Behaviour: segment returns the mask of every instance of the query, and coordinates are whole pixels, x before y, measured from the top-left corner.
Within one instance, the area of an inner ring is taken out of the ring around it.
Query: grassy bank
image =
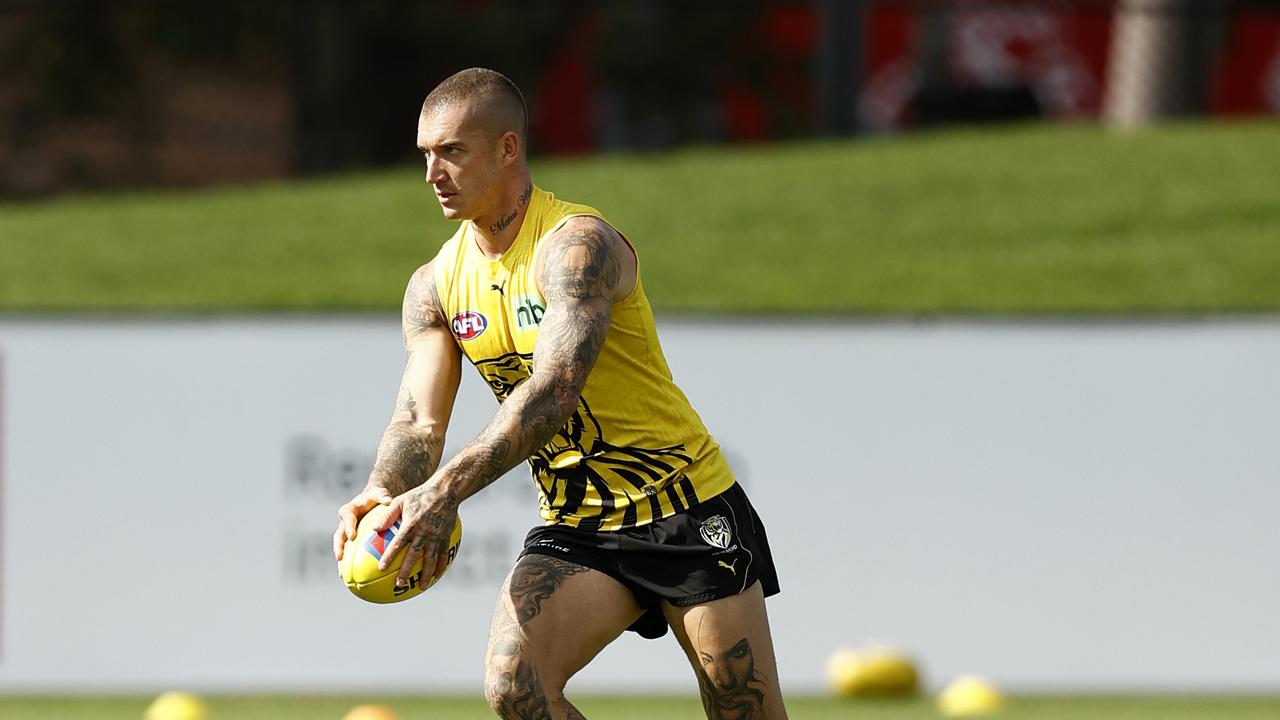
[[[1280,185],[1280,124],[1181,125],[1124,136],[1086,127],[1043,126],[951,132],[881,140],[846,141],[537,162],[534,179],[563,197],[597,206],[639,246],[649,295],[659,310],[701,312],[1120,314],[1276,311],[1280,304]],[[327,179],[200,191],[104,195],[0,206],[0,311],[119,311],[394,310],[406,279],[452,233],[413,167]]]

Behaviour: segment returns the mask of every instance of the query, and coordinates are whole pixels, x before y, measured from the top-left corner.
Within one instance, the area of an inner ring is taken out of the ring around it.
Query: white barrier
[[[1280,576],[1275,567],[1280,545],[1280,320],[1157,324],[856,324],[739,320],[721,324],[664,320],[661,330],[675,375],[727,451],[769,527],[784,590],[770,605],[784,685],[797,690],[817,688],[826,654],[840,645],[887,640],[914,652],[935,684],[961,672],[980,672],[1010,686],[1058,689],[1280,689]],[[362,485],[393,402],[402,360],[398,326],[392,319],[28,320],[0,319],[0,470],[3,474],[3,569],[0,587],[0,690],[121,691],[181,687],[234,690],[440,690],[480,693],[482,655],[495,591],[537,513],[526,471],[519,469],[462,507],[466,530],[459,562],[441,584],[414,602],[384,607],[361,604],[339,584],[329,548],[336,506]],[[576,679],[571,688],[696,692],[691,673],[672,638],[647,642],[627,634]],[[448,445],[456,448],[481,426],[495,405],[488,391],[468,369]],[[635,665],[645,668],[643,689],[632,682]]]

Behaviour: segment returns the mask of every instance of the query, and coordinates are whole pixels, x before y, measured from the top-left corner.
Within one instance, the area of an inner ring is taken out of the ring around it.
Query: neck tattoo
[[[520,209],[524,207],[528,202],[532,193],[532,185],[530,182],[517,200],[517,207],[508,215],[500,219],[489,226],[490,232],[494,234],[500,233],[512,223],[516,217]]]

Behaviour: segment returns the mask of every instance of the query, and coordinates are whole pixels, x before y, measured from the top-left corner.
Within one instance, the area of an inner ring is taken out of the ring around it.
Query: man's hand
[[[336,561],[341,561],[343,556],[345,543],[356,536],[356,531],[359,520],[372,509],[380,504],[387,505],[392,503],[392,497],[389,491],[383,488],[370,486],[338,509],[339,523],[334,535],[333,548]]]
[[[395,498],[390,504],[389,511],[377,530],[381,531],[391,527],[397,519],[401,519],[401,527],[383,554],[379,564],[380,569],[386,569],[402,549],[406,554],[396,581],[397,588],[406,585],[419,558],[423,560],[424,579],[441,576],[448,566],[448,546],[457,518],[459,501],[453,493],[441,489],[443,485],[434,479]]]

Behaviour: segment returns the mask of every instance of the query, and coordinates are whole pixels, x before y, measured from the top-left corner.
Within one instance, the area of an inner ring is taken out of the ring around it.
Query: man
[[[582,718],[562,692],[568,679],[626,629],[654,639],[671,627],[694,668],[709,718],[785,718],[764,599],[779,590],[763,526],[696,413],[673,382],[658,342],[632,245],[592,208],[566,203],[532,184],[526,161],[527,115],[521,93],[507,78],[491,70],[469,69],[447,79],[428,95],[421,110],[417,139],[427,164],[427,178],[446,217],[463,223],[434,259],[414,272],[404,297],[402,321],[408,359],[393,417],[382,439],[365,491],[341,508],[333,547],[339,559],[361,516],[380,503],[390,505],[383,529],[402,519],[401,530],[382,557],[384,566],[401,551],[406,552],[398,583],[406,583],[418,558],[439,575],[460,503],[524,460],[530,461],[546,525],[533,529],[499,596],[486,655],[485,697],[503,718]],[[502,403],[487,427],[448,462],[438,465],[460,377],[462,354],[476,366]]]

